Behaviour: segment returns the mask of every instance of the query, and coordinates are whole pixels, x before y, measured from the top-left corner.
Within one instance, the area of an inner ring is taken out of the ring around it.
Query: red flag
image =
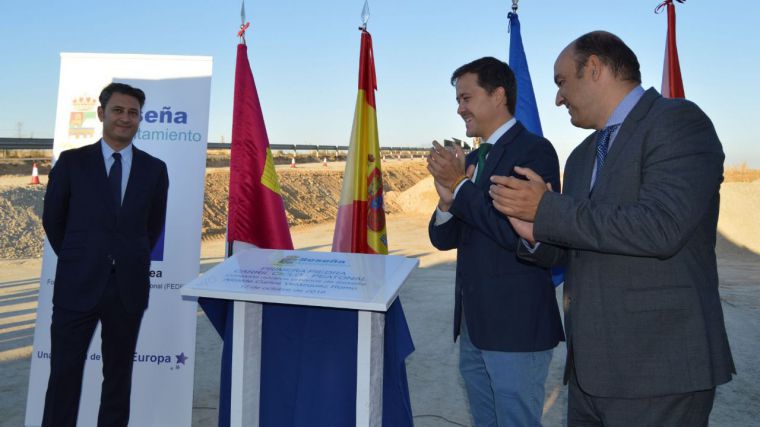
[[[227,238],[229,242],[239,241],[249,243],[263,248],[280,249],[293,249],[283,202],[266,131],[264,120],[255,84],[247,56],[247,45],[240,43],[237,48],[230,171],[230,181],[228,215],[228,233]]]
[[[230,164],[230,184],[228,204],[228,229],[227,238],[229,242],[240,242],[271,249],[293,249],[282,198],[266,131],[262,112],[247,55],[247,46],[242,42],[237,48],[231,155]],[[199,303],[218,332],[224,339],[231,327],[227,301],[214,299],[200,298]],[[225,340],[225,349],[230,345]],[[223,371],[230,368],[223,365]]]
[[[263,116],[255,84],[247,56],[247,46],[242,42],[237,48],[230,171],[230,184],[228,206],[228,241],[249,243],[262,248],[279,249],[293,249],[282,198],[267,135]],[[217,299],[199,298],[199,303],[214,327],[223,339],[223,345],[220,380],[219,414],[218,426],[230,426],[230,417],[232,333],[233,326],[231,301]],[[238,34],[241,38],[249,24],[245,24]],[[266,305],[263,316],[267,316]]]
[[[347,157],[342,190],[338,211],[332,249],[336,252],[387,254],[388,250],[383,198],[383,187],[375,102],[376,79],[371,34],[362,29],[361,42],[358,91],[352,133]]]
[[[668,20],[667,35],[661,91],[663,96],[670,98],[685,98],[685,93],[680,68],[676,43],[676,20],[675,7],[672,0],[666,0],[657,7],[656,11],[660,11],[662,7],[667,7],[667,16]],[[676,0],[682,3],[685,0]]]

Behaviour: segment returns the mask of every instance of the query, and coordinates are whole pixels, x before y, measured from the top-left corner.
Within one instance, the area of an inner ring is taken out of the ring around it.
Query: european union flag
[[[517,87],[516,118],[531,132],[543,137],[541,125],[526,56],[523,45],[520,28],[520,22],[517,13],[509,13],[510,36],[509,65],[516,77]]]
[[[522,42],[520,22],[517,14],[512,12],[508,14],[510,29],[509,65],[515,75],[517,86],[517,98],[515,116],[529,131],[540,136],[543,136],[540,120],[526,56]],[[552,271],[554,286],[559,286],[564,280],[564,267],[555,267]]]

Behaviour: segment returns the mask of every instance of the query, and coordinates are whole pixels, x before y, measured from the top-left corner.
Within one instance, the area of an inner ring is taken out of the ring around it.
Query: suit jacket
[[[159,237],[164,225],[168,190],[168,175],[165,163],[134,147],[131,168],[121,207],[117,206],[111,196],[101,146],[102,142],[63,152],[51,171],[44,201],[43,225],[50,243],[58,257],[53,299],[54,305],[74,311],[88,311],[95,307],[102,295],[112,269],[114,268],[120,296],[129,312],[143,311],[148,305],[150,254]]]
[[[704,390],[728,381],[735,370],[727,338],[719,296],[715,246],[724,153],[711,121],[694,103],[680,99],[666,99],[650,88],[623,122],[591,194],[589,190],[595,155],[596,132],[589,136],[571,153],[565,168],[564,194],[546,193],[539,206],[534,226],[534,237],[543,243],[533,255],[521,249],[521,255],[545,265],[566,262],[565,291],[565,325],[568,336],[568,358],[565,381],[574,366],[580,387],[593,396],[637,398]]]
[[[527,131],[519,121],[494,144],[485,162],[482,182],[477,184],[467,181],[461,186],[450,209],[454,217],[442,225],[435,226],[435,213],[429,225],[429,234],[432,245],[441,250],[457,249],[454,331],[454,340],[459,334],[462,310],[466,313],[466,323],[471,341],[478,349],[511,352],[541,351],[553,348],[564,338],[550,270],[517,259],[515,251],[518,238],[507,219],[493,207],[488,191],[491,175],[511,175],[515,166],[525,166],[533,169],[555,188],[559,188],[559,169],[557,155],[549,141]],[[477,152],[472,152],[466,159],[467,165],[477,163]]]

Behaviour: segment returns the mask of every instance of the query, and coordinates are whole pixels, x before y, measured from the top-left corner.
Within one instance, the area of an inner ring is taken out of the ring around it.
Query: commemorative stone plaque
[[[386,311],[397,295],[400,288],[406,278],[418,263],[417,260],[399,256],[261,249],[250,249],[234,255],[182,288],[182,295],[250,301],[344,308],[374,311]]]

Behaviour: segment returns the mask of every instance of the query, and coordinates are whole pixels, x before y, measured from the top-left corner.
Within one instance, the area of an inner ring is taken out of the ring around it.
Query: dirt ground
[[[285,205],[289,226],[318,223],[335,220],[341,191],[344,162],[330,163],[327,167],[315,163],[299,165],[295,168],[281,167],[277,168],[281,192]],[[229,184],[229,168],[207,168],[202,231],[204,238],[211,238],[224,234],[226,229],[227,203]],[[409,188],[428,175],[424,161],[418,160],[387,161],[383,166],[384,193],[386,197],[386,212],[397,213],[401,208],[388,200],[396,199],[396,194]]]
[[[426,224],[437,199],[423,160],[392,160],[384,164],[389,241],[395,253],[420,259],[420,268],[413,273],[401,294],[416,350],[406,361],[415,425],[426,427],[449,425],[470,425],[465,395],[457,367],[458,349],[450,338],[455,260],[455,251],[441,252],[432,248],[427,239]],[[718,388],[710,425],[725,426],[755,425],[760,415],[760,367],[756,362],[760,339],[760,222],[756,213],[760,207],[760,179],[752,182],[724,182],[721,192],[722,202],[717,249],[722,303],[730,342],[738,373],[731,382]],[[42,238],[40,219],[46,176],[42,173],[40,186],[27,186],[29,176],[0,175],[0,219],[3,229],[0,235],[0,378],[0,426],[15,426],[23,423],[41,261],[39,255]],[[329,250],[344,163],[336,162],[325,167],[320,164],[299,164],[297,168],[277,166],[295,246],[312,250]],[[193,426],[214,425],[217,413],[220,340],[205,317],[199,313],[193,412]],[[229,169],[222,167],[207,169],[201,268],[203,272],[222,260]],[[565,425],[566,389],[561,384],[565,348],[561,344],[555,351],[547,384],[543,423],[548,426]]]
[[[0,235],[0,259],[21,259],[41,256],[44,233],[41,223],[42,207],[49,166],[39,166],[41,185],[29,185],[30,176],[12,174],[0,176],[0,222],[4,230]],[[337,213],[337,206],[340,196],[344,162],[331,162],[326,167],[319,163],[299,164],[295,169],[285,165],[277,168],[289,226],[319,223],[334,220]],[[229,167],[207,168],[202,231],[204,239],[223,236],[226,230],[227,202],[229,183]],[[383,164],[384,191],[387,199],[386,208],[387,213],[398,213],[402,209],[395,201],[401,193],[429,175],[425,167],[425,161],[419,159],[389,160]],[[8,172],[17,172],[18,167],[5,167]]]

